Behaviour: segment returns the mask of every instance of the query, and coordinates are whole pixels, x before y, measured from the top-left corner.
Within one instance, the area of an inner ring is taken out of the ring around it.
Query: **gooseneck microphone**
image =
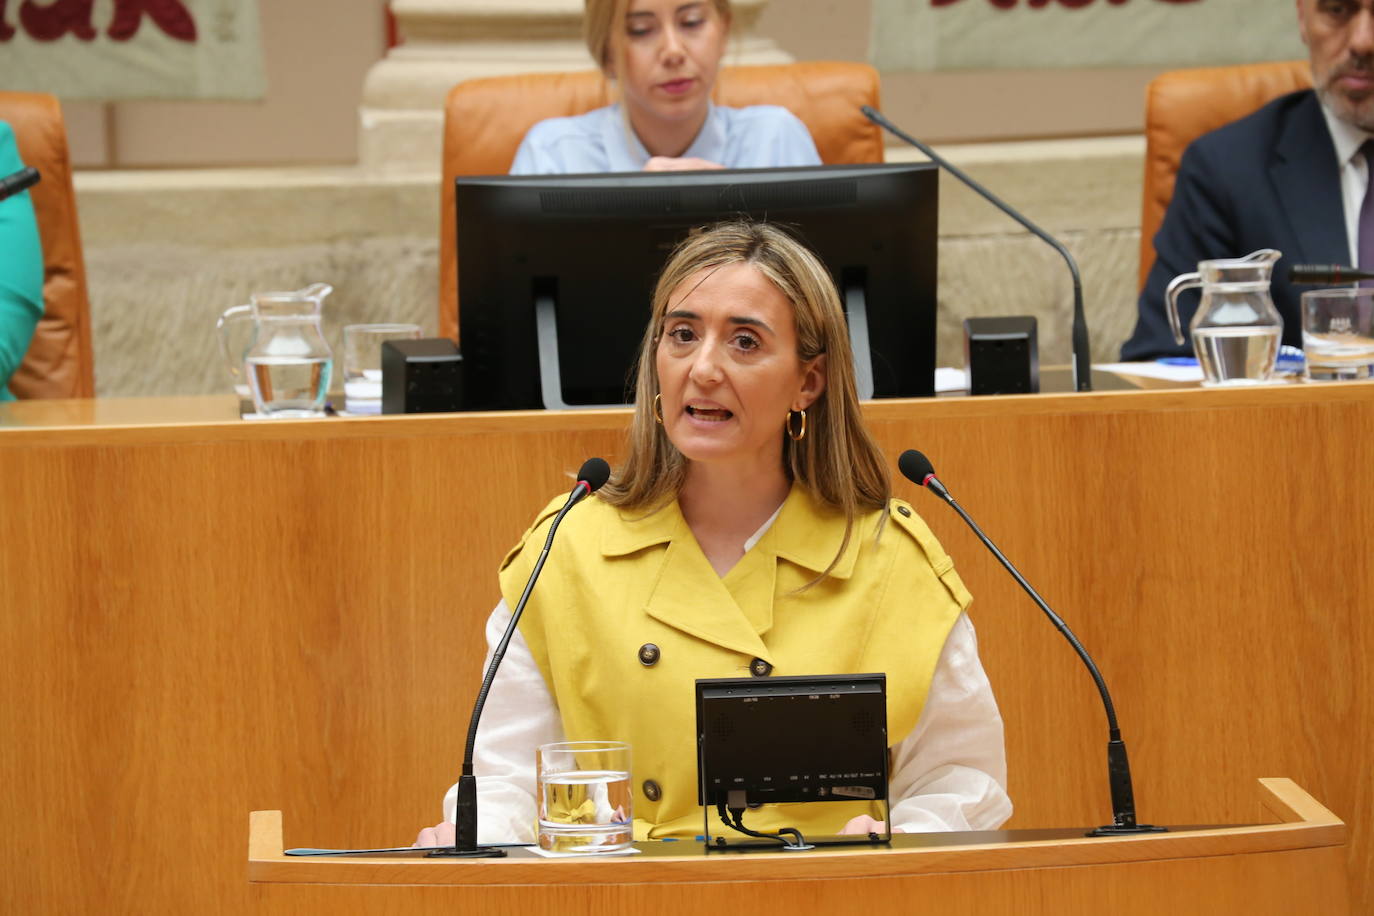
[[[1290,283],[1297,285],[1344,285],[1367,279],[1374,279],[1374,273],[1338,264],[1299,264],[1290,267],[1288,277]]]
[[[1087,836],[1109,836],[1164,831],[1168,828],[1137,823],[1127,751],[1121,736],[1113,704],[1103,677],[1087,652],[1066,624],[1050,607],[956,501],[935,475],[931,462],[920,451],[908,450],[899,457],[898,466],[903,475],[913,482],[928,489],[951,506],[1047,616],[1055,627],[1068,641],[1088,669],[1102,697],[1109,729],[1108,756],[1109,782],[1113,812],[1113,824],[1095,828]]]
[[[27,167],[10,175],[0,178],[0,202],[23,191],[39,182],[41,175],[35,167]]]
[[[1061,243],[949,161],[934,151],[931,147],[900,129],[874,108],[865,104],[860,110],[872,122],[907,143],[915,147],[941,168],[983,197],[1034,235],[1050,245],[1067,262],[1072,278],[1073,292],[1072,343],[1074,388],[1078,391],[1092,391],[1089,337],[1083,303],[1081,278],[1075,259]]]
[[[429,853],[429,857],[502,857],[506,855],[503,849],[495,847],[479,847],[476,842],[478,821],[475,777],[473,767],[476,737],[481,714],[496,673],[549,553],[556,532],[563,518],[581,499],[601,488],[610,477],[610,467],[604,459],[595,457],[585,461],[578,472],[577,481],[565,504],[554,518],[542,549],[504,633],[493,653],[471,714],[460,778],[458,784],[455,817],[455,843],[453,848],[441,848]]]

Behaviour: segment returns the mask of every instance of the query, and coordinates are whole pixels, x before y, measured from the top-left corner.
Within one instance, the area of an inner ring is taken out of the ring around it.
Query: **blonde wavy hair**
[[[803,363],[825,353],[825,389],[807,411],[807,433],[801,441],[793,441],[779,425],[779,459],[792,481],[805,486],[818,501],[845,514],[846,535],[834,560],[817,581],[828,573],[849,543],[854,521],[861,510],[886,509],[891,490],[889,473],[882,454],[861,419],[846,320],[831,275],[811,251],[782,229],[764,222],[736,220],[694,231],[674,250],[658,280],[652,299],[651,316],[640,349],[634,411],[625,462],[597,494],[614,506],[651,511],[676,497],[685,481],[687,460],[668,438],[652,412],[659,389],[656,354],[670,298],[682,283],[700,271],[737,263],[749,263],[772,282],[793,306],[799,360]]]

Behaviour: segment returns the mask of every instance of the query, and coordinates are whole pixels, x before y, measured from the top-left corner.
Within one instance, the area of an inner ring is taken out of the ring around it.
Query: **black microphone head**
[[[1289,282],[1295,285],[1343,285],[1370,278],[1371,274],[1353,267],[1336,264],[1297,264],[1290,267],[1288,275]]]
[[[899,470],[906,478],[924,487],[928,478],[934,475],[933,466],[928,458],[918,450],[907,450],[900,455],[898,463]]]
[[[611,472],[609,464],[603,459],[599,457],[594,457],[585,461],[578,472],[577,479],[587,484],[589,493],[594,492],[601,488],[608,480]]]

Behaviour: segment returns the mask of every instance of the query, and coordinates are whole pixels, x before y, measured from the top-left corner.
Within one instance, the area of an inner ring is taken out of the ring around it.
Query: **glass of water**
[[[556,852],[591,854],[615,852],[629,848],[633,842],[631,772],[631,750],[628,744],[612,741],[573,741],[541,745],[536,751],[538,794],[538,844],[543,849]]]
[[[418,339],[421,335],[421,328],[415,324],[391,323],[387,324],[356,324],[347,326],[343,329],[345,410],[350,414],[381,414],[382,384],[381,349],[384,341],[402,339]]]
[[[1302,310],[1303,342],[1307,379],[1320,381],[1369,379],[1374,376],[1374,288],[1354,287],[1342,287],[1304,292],[1301,297]]]

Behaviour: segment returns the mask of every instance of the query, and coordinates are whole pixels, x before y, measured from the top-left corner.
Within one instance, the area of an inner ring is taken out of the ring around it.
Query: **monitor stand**
[[[874,385],[864,283],[861,279],[855,278],[844,281],[844,305],[853,355],[856,389],[858,400],[871,400],[874,396]]]
[[[628,406],[622,403],[595,405],[570,405],[564,401],[561,382],[561,369],[559,360],[556,315],[556,302],[554,296],[547,292],[536,292],[534,302],[541,394],[544,408],[550,410],[565,410],[619,408]]]

